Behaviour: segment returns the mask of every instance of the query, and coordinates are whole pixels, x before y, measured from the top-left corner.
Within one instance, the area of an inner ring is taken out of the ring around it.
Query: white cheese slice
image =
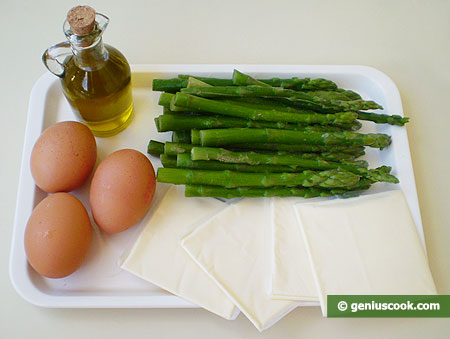
[[[164,289],[227,319],[231,319],[238,314],[234,312],[236,308],[233,303],[198,266],[181,247],[179,243],[181,238],[203,222],[224,208],[229,205],[216,199],[206,198],[184,198],[184,188],[180,186],[171,186],[161,201],[154,214],[148,222],[122,266],[122,268]]]
[[[270,212],[269,199],[253,199],[247,198],[233,204],[207,221],[182,240],[182,246],[224,291],[255,326],[260,331],[269,327],[290,311],[296,307],[296,303],[292,301],[272,299],[268,293],[268,266],[267,261],[268,257],[266,240],[267,234],[270,230]]]
[[[387,294],[436,294],[436,290],[428,264],[426,255],[406,201],[402,192],[398,190],[348,199],[339,199],[317,203],[296,204],[295,208],[307,248],[319,294],[323,316],[327,315],[327,295],[364,294],[368,295]]]
[[[299,227],[293,205],[300,202],[304,202],[303,198],[274,198],[272,202],[272,218],[271,265],[271,284],[270,293],[273,298],[303,301],[317,301],[311,305],[319,305],[318,293],[309,261],[302,233]]]

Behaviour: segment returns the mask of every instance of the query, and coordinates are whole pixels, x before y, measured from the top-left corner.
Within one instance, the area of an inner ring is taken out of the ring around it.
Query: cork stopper
[[[88,6],[77,6],[71,9],[70,9],[67,15],[67,21],[69,24],[73,33],[81,36],[89,34],[93,29],[95,25],[95,17],[96,13],[94,9]]]

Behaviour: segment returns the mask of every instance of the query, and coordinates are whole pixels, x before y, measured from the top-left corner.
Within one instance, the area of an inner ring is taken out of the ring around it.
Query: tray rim
[[[47,91],[58,79],[49,73],[45,73],[36,82],[31,91],[26,123],[25,137],[22,155],[11,248],[10,252],[9,273],[12,284],[19,295],[27,301],[36,306],[54,308],[198,308],[198,306],[175,295],[152,295],[146,294],[124,295],[49,295],[38,289],[28,278],[26,273],[27,268],[17,264],[18,260],[23,261],[25,254],[20,245],[20,228],[28,218],[33,208],[33,195],[29,191],[29,187],[35,186],[28,168],[29,158],[34,142],[41,132],[44,122],[44,113]],[[370,66],[356,65],[301,65],[259,64],[135,64],[131,66],[132,73],[223,73],[230,73],[235,68],[248,72],[287,73],[315,73],[364,75],[374,81],[389,93],[390,99],[399,109],[396,114],[403,115],[402,105],[399,90],[393,81],[384,73]],[[395,130],[399,138],[403,141],[401,145],[403,162],[407,162],[408,166],[402,169],[410,179],[408,189],[413,198],[410,202],[410,207],[415,213],[415,220],[420,240],[425,248],[425,241],[409,145],[406,128]],[[40,114],[34,114],[37,110]]]

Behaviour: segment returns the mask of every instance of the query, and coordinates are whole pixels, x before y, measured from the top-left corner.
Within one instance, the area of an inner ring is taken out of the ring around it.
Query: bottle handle
[[[69,42],[61,42],[50,47],[46,50],[42,56],[42,60],[47,69],[52,73],[60,78],[64,78],[65,69],[65,65],[68,59],[73,56],[73,53]]]

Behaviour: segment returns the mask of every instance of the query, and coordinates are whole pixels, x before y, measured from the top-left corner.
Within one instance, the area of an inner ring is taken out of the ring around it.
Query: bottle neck
[[[74,61],[77,67],[87,71],[93,71],[102,68],[109,58],[109,54],[103,43],[101,36],[91,44],[87,46],[83,46],[82,44],[71,44],[74,57]]]

